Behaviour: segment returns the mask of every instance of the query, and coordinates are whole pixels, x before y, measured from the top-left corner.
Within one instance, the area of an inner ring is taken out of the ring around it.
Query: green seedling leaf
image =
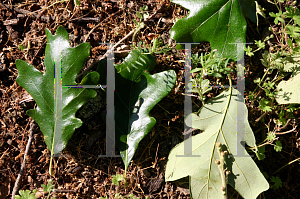
[[[250,57],[254,55],[253,51],[252,53],[252,48],[249,46],[246,47],[248,48],[245,48],[246,55]]]
[[[279,83],[277,88],[278,92],[276,95],[276,101],[280,104],[287,104],[300,103],[300,73],[293,77],[287,81],[282,81]]]
[[[15,199],[36,199],[36,197],[34,193],[30,193],[32,192],[29,190],[27,190],[23,191],[25,190],[20,190],[19,193],[21,195],[17,195],[16,194]]]
[[[279,21],[283,23],[284,23],[284,19],[282,17],[282,11],[281,10],[277,13],[270,12],[269,14],[270,16],[275,18],[274,21],[275,24],[277,25]]]
[[[197,95],[202,95],[212,90],[212,88],[209,84],[209,80],[207,79],[201,81],[200,76],[199,78],[191,79],[192,86],[190,85],[188,85],[189,89],[191,89],[191,92],[195,92],[199,94]]]
[[[118,174],[114,175],[112,177],[112,183],[116,185],[119,185],[119,181],[123,181],[124,179],[124,177],[122,175]]]
[[[258,107],[265,112],[269,112],[272,111],[272,107],[267,104],[269,104],[269,100],[264,98],[262,98],[259,102],[260,106]]]
[[[266,139],[269,141],[271,141],[275,139],[276,137],[275,132],[270,131],[270,133],[269,131]]]
[[[140,141],[146,136],[156,123],[154,118],[149,116],[150,110],[163,98],[170,92],[174,85],[176,80],[176,76],[175,71],[172,70],[166,71],[151,75],[147,72],[152,70],[156,64],[156,60],[154,56],[150,54],[143,54],[137,50],[133,50],[120,65],[116,65],[115,88],[115,112],[116,134],[116,146],[120,149],[120,154],[124,163],[126,171],[129,164],[132,159]],[[100,74],[106,74],[105,71],[106,66],[102,65],[98,65],[98,70]],[[100,84],[106,84],[104,79],[104,82],[100,82]]]
[[[287,29],[286,33],[288,34],[293,38],[295,38],[300,37],[300,27],[296,26],[288,25],[286,25],[286,29]]]
[[[276,144],[274,147],[274,150],[277,152],[281,152],[282,149],[282,145],[280,141],[278,140],[277,139]]]
[[[190,188],[193,199],[206,199],[223,198],[221,187],[222,184],[218,166],[215,162],[219,157],[216,143],[220,142],[225,146],[223,151],[227,150],[229,154],[233,155],[237,154],[237,149],[236,131],[242,131],[242,129],[236,129],[236,114],[238,108],[244,106],[246,111],[244,116],[245,128],[245,141],[248,146],[256,147],[254,135],[248,121],[248,112],[244,102],[238,99],[241,94],[235,89],[232,88],[209,100],[199,111],[199,115],[194,113],[189,115],[186,119],[186,124],[191,127],[202,130],[203,132],[190,138],[192,146],[192,150],[185,158],[184,153],[184,141],[170,151],[168,162],[166,168],[166,181],[173,181],[190,175]],[[235,156],[226,158],[226,165],[231,173],[228,177],[228,182],[244,199],[256,199],[259,194],[269,188],[268,183],[251,157],[241,157]],[[199,154],[201,157],[191,157]],[[246,156],[247,151],[244,151]]]
[[[51,192],[53,190],[54,186],[52,183],[52,181],[49,181],[47,184],[47,185],[42,184],[41,186],[42,186],[45,192]]]
[[[265,47],[265,43],[260,40],[256,41],[258,40],[253,40],[255,41],[255,45],[257,45],[259,49],[264,49]]]
[[[51,152],[51,155],[56,154],[62,151],[71,137],[75,129],[80,127],[82,125],[82,121],[74,116],[76,112],[88,99],[96,96],[96,91],[82,88],[76,88],[61,87],[61,77],[62,79],[62,85],[76,85],[75,79],[78,73],[82,68],[90,52],[90,43],[83,43],[74,48],[70,48],[68,32],[61,26],[56,30],[56,35],[52,35],[50,31],[46,28],[47,41],[44,64],[46,69],[45,73],[40,72],[33,66],[22,60],[17,60],[16,64],[18,71],[17,83],[24,88],[34,98],[38,108],[29,110],[25,112],[37,122],[43,134],[46,143]],[[55,99],[54,96],[54,68],[55,70]]]
[[[143,19],[143,17],[139,11],[136,12],[138,13],[136,13],[139,18],[142,19]]]
[[[237,45],[233,43],[245,43],[246,41],[245,36],[247,24],[244,15],[256,21],[255,3],[251,0],[218,0],[214,1],[206,0],[172,0],[172,2],[180,5],[191,11],[188,17],[178,20],[172,28],[170,37],[174,39],[178,42],[201,42],[206,41],[210,42],[212,49],[217,49],[217,56],[229,58],[235,60],[239,60],[244,54],[244,44],[240,44],[241,49],[237,50]]]
[[[300,25],[300,12],[298,8],[297,7],[295,8],[292,6],[290,6],[286,8],[286,12],[284,12],[285,18],[292,18],[294,20],[295,24]]]
[[[278,177],[276,177],[272,176],[271,178],[271,182],[275,183],[272,185],[272,187],[275,191],[276,190],[280,188],[281,186],[282,188],[282,182],[280,178]]]

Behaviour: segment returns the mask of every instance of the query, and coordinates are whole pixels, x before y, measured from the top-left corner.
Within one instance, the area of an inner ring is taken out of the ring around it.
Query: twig
[[[286,123],[283,127],[279,128],[277,128],[279,129],[275,131],[281,131],[286,128],[291,120],[292,119],[288,119]]]
[[[90,66],[86,68],[83,72],[78,75],[76,79],[77,81],[84,75],[93,68],[97,66],[97,64],[91,64]],[[84,42],[86,42],[86,41],[89,36],[95,29],[101,25],[101,23],[105,21],[106,20],[119,12],[120,12],[120,10],[105,19],[97,25],[90,31],[86,37],[85,36]],[[134,34],[135,30],[134,28],[132,31],[131,31],[124,37],[113,46],[113,48],[117,47],[117,46],[133,34]],[[145,22],[149,21],[152,18],[163,8],[161,7],[151,15],[145,20],[143,21]],[[105,59],[111,51],[107,51],[98,61]]]
[[[298,158],[290,162],[283,166],[273,173],[273,175],[278,172],[282,169],[289,165],[290,165],[295,162],[300,160],[300,158]]]
[[[12,199],[14,199],[17,191],[18,191],[20,185],[20,181],[24,170],[25,168],[26,162],[28,155],[28,154],[32,140],[33,134],[33,129],[35,125],[34,126],[33,120],[30,124],[29,135],[28,143],[27,143],[24,155],[23,161],[21,165],[20,171],[19,173],[13,189],[12,194]]]
[[[263,117],[268,113],[266,112],[263,114],[257,119],[256,118],[255,122],[261,121],[259,120],[262,119],[262,117]]]
[[[258,148],[268,144],[272,144],[274,141],[279,139],[279,137],[276,137],[276,138],[272,140],[262,144],[258,146],[257,147]],[[246,149],[250,149],[253,150],[251,149],[256,149],[256,147],[251,147],[252,148],[248,148]]]
[[[104,22],[115,15],[121,11],[122,10],[120,10],[116,12],[111,15],[103,20],[98,24],[91,29],[93,30],[89,30],[91,31],[85,36],[85,38],[83,42],[87,42],[86,41],[92,32]]]
[[[25,18],[25,14],[26,15],[30,17],[36,18],[36,20],[39,16],[39,13],[33,12],[23,9],[18,8],[14,8],[14,7],[10,5],[6,5],[2,3],[0,5],[1,5],[6,8],[14,11],[18,13],[20,13],[24,15]],[[49,22],[50,18],[49,16],[41,16],[41,20],[47,22]],[[19,17],[22,17],[20,14]]]
[[[278,132],[274,134],[278,135],[287,134],[295,131],[297,127],[297,126],[292,129],[288,131],[284,132]]]

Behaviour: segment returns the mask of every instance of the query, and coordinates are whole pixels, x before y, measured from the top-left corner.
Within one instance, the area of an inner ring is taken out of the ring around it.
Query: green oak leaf
[[[295,76],[291,78],[287,81],[282,81],[278,84],[277,88],[278,92],[276,95],[276,101],[280,104],[287,104],[300,103],[300,73]]]
[[[245,126],[245,140],[246,144],[252,147],[256,147],[254,135],[248,121],[248,112],[244,102],[238,99],[241,94],[235,89],[232,88],[209,100],[200,110],[198,115],[194,113],[187,116],[186,121],[186,125],[204,131],[201,133],[189,138],[192,145],[192,151],[186,156],[184,156],[184,144],[187,140],[173,148],[169,155],[165,173],[166,181],[173,181],[190,175],[190,184],[191,194],[194,199],[223,198],[221,187],[221,177],[218,166],[215,162],[219,157],[216,145],[217,141],[226,146],[223,150],[227,150],[230,155],[237,155],[237,145],[236,134],[237,130],[242,132],[242,129],[236,129],[236,115],[238,108],[244,106],[245,110],[244,120]],[[270,188],[268,183],[251,157],[229,156],[226,160],[226,164],[231,173],[228,177],[228,182],[244,199],[254,199],[262,192]],[[249,154],[245,150],[245,155]],[[199,157],[194,157],[198,155]]]
[[[175,24],[172,28],[170,37],[174,39],[178,42],[201,42],[205,41],[210,42],[212,49],[217,49],[217,55],[235,60],[240,60],[244,54],[244,44],[239,45],[239,49],[237,49],[237,45],[232,43],[245,43],[246,39],[245,37],[247,24],[244,16],[246,16],[253,20],[256,20],[255,2],[251,0],[217,0],[213,1],[207,0],[171,0],[172,2],[180,5],[190,10],[189,16],[178,21]]]
[[[22,60],[17,60],[16,64],[18,71],[17,83],[24,88],[33,98],[37,105],[36,109],[29,109],[26,113],[36,121],[44,135],[45,141],[52,155],[61,152],[65,147],[75,130],[75,128],[79,128],[82,124],[81,120],[75,117],[76,112],[88,99],[96,96],[96,92],[94,90],[79,88],[60,87],[62,77],[62,85],[76,85],[75,78],[84,65],[84,64],[90,53],[90,43],[83,43],[74,48],[70,48],[68,32],[61,26],[57,29],[55,36],[51,34],[50,30],[46,29],[47,41],[44,63],[46,71],[45,73],[40,72],[33,66]],[[54,99],[54,68],[55,70],[55,97]]]
[[[174,85],[176,80],[176,73],[172,70],[162,72],[151,75],[147,72],[152,70],[156,64],[156,60],[154,56],[150,54],[143,54],[137,50],[133,50],[120,65],[115,65],[116,70],[115,83],[115,113],[116,135],[116,145],[120,151],[120,154],[124,163],[126,171],[129,164],[132,159],[140,141],[146,136],[156,123],[154,118],[149,116],[150,110],[163,98],[170,92]],[[105,71],[106,66],[103,61],[101,65],[100,63],[97,70],[101,76],[106,73]],[[106,84],[106,80],[102,78],[100,84]]]

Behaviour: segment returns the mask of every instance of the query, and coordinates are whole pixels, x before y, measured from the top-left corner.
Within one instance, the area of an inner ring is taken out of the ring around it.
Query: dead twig
[[[118,11],[114,13],[100,22],[100,23],[93,27],[91,31],[90,29],[90,31],[85,37],[84,41],[82,42],[86,42],[91,33],[104,22],[106,21],[120,12],[122,11],[120,10],[118,10]]]
[[[286,128],[291,120],[292,119],[288,119],[286,123],[283,127],[277,129],[276,131],[279,131],[277,132],[281,131]]]
[[[267,113],[266,111],[264,114],[263,114],[257,119],[254,121],[256,122],[260,121]]]
[[[26,162],[28,155],[28,154],[32,140],[33,135],[33,131],[34,125],[33,121],[31,121],[30,126],[29,132],[29,136],[28,143],[27,143],[24,155],[23,161],[21,165],[20,171],[16,180],[12,193],[12,199],[14,199],[16,194],[18,190],[20,185],[20,181],[23,174],[23,172],[25,168]]]
[[[14,8],[14,7],[10,5],[6,5],[2,3],[0,5],[1,5],[6,8],[10,10],[12,10],[18,13],[24,14],[22,15],[18,15],[18,17],[23,17],[27,16],[32,17],[36,19],[38,19],[40,17],[41,21],[49,22],[50,20],[50,16],[40,16],[40,14],[41,13],[43,12],[43,9],[42,12],[38,11],[40,12],[39,14],[37,11],[33,12],[23,9],[18,8]]]
[[[297,126],[292,129],[288,131],[284,132],[277,132],[274,134],[278,135],[287,134],[295,131],[297,127]]]
[[[124,37],[114,45],[112,49],[108,50],[98,61],[105,59],[111,51],[112,50],[116,47],[133,34],[134,34],[135,30],[134,28],[132,31],[131,31]],[[99,64],[92,64],[88,67],[81,73],[77,76],[76,80],[79,81],[79,79],[89,71],[98,65]],[[119,12],[120,12],[120,10],[105,19],[102,21],[97,25],[89,32],[85,38],[84,42],[86,42],[86,41],[90,34],[106,20],[110,18]],[[146,22],[148,21],[152,18],[163,8],[161,6],[161,8],[157,10],[151,15],[146,19],[143,21]]]

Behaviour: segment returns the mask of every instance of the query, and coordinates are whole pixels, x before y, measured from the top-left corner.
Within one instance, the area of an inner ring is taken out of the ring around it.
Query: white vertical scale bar
[[[121,157],[120,155],[116,155],[115,152],[115,145],[116,147],[115,140],[115,107],[114,103],[115,83],[115,76],[114,55],[114,51],[113,44],[111,43],[105,43],[109,46],[108,47],[107,53],[108,51],[107,60],[107,82],[106,89],[107,87],[106,94],[106,98],[107,96],[106,103],[107,103],[106,110],[106,155],[98,155],[98,157]]]
[[[106,155],[110,157],[115,157],[115,111],[114,102],[115,82],[115,77],[114,56],[114,50],[112,46],[112,44],[111,43],[108,52],[110,51],[110,53],[108,53],[107,60],[107,105],[106,126]]]
[[[236,157],[249,157],[249,155],[245,154],[245,143],[244,139],[245,135],[245,115],[246,113],[244,100],[245,82],[245,75],[244,77],[245,72],[244,65],[245,65],[244,61],[244,57],[243,55],[241,59],[237,61],[237,89],[239,93],[237,97],[237,106],[236,127],[236,131],[237,135],[236,144]],[[244,53],[244,43],[236,43],[237,47],[237,52],[241,52],[242,50]]]
[[[62,134],[62,85],[61,73],[62,69],[61,64],[62,64],[61,55],[59,60],[54,60],[54,64],[55,84],[55,88],[54,107],[55,110],[54,115],[54,124],[55,124],[54,128],[53,141],[53,145],[51,151],[53,155],[56,154],[56,147],[60,147],[59,148],[61,147],[56,145],[61,142],[61,136],[59,137],[57,136]]]
[[[185,120],[184,125],[184,155],[177,155],[177,157],[200,157],[200,155],[192,155],[192,128],[186,125],[186,117],[192,113],[192,102],[190,94],[189,86],[187,85],[191,84],[191,67],[192,63],[191,60],[191,56],[192,44],[198,44],[196,43],[180,43],[185,45],[185,68],[184,66],[185,72],[184,74],[185,78],[185,91],[184,110],[184,116]],[[189,123],[192,124],[192,117],[190,117],[190,119]]]

